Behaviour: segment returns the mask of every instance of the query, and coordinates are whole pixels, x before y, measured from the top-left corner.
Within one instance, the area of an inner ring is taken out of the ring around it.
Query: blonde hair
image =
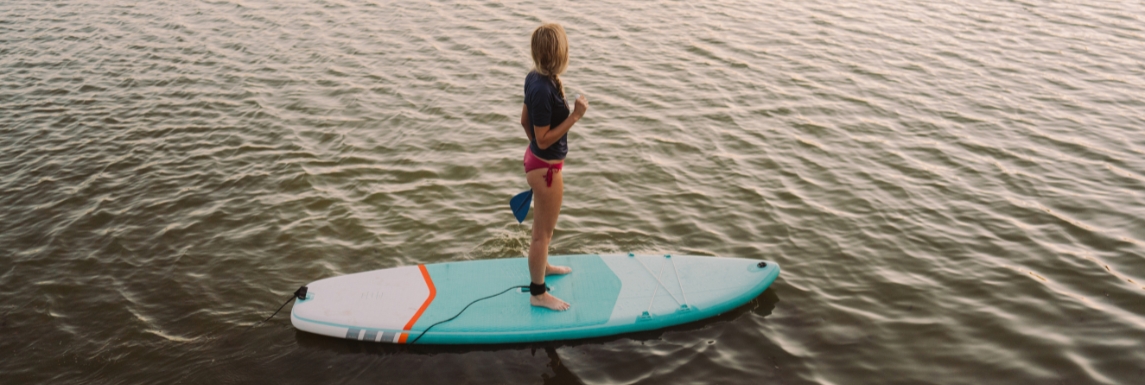
[[[567,69],[569,60],[567,35],[561,25],[554,23],[545,23],[533,30],[531,41],[531,49],[535,72],[552,80],[555,84],[563,100],[564,98],[564,91],[559,75]]]

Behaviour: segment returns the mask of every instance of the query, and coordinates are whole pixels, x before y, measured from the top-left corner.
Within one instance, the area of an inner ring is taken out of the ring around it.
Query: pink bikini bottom
[[[533,154],[527,146],[524,158],[524,162],[525,172],[527,173],[533,170],[541,168],[547,168],[548,170],[544,178],[548,187],[551,187],[553,175],[554,171],[560,171],[563,166],[563,162],[552,164],[546,162]]]

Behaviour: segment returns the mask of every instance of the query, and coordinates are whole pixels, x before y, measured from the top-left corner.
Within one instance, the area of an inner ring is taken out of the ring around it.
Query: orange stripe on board
[[[403,329],[409,331],[434,299],[436,295],[436,290],[431,278],[425,266],[419,264],[419,268],[429,290],[429,295],[419,309],[408,322]],[[399,340],[399,343],[405,343],[409,335],[408,333],[402,333]]]

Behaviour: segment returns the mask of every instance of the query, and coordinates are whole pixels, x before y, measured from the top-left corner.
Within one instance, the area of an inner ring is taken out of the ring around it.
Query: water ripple
[[[404,382],[579,383],[851,383],[857,381],[970,383],[991,382],[1137,383],[1145,376],[1145,263],[1145,157],[1142,5],[1133,3],[968,1],[949,3],[905,2],[529,2],[228,1],[130,3],[71,1],[0,4],[0,245],[0,328],[0,351],[12,352],[0,367],[0,383],[303,381]],[[775,286],[747,306],[711,320],[655,333],[531,346],[415,348],[354,344],[295,332],[282,316],[243,334],[300,284],[339,274],[418,263],[520,256],[528,250],[529,224],[517,225],[503,204],[525,187],[519,158],[525,143],[518,124],[522,75],[529,69],[528,34],[541,21],[564,23],[572,43],[566,91],[588,95],[593,108],[571,133],[565,202],[552,254],[638,251],[776,259],[785,269]]]

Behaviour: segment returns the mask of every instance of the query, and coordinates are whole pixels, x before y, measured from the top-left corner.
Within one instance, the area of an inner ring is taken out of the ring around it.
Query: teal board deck
[[[311,296],[295,305],[291,319],[300,330],[346,338],[386,342],[428,344],[498,344],[587,338],[658,329],[708,318],[741,306],[764,291],[779,276],[779,265],[769,261],[716,257],[613,254],[594,255],[550,256],[550,264],[571,266],[572,274],[546,277],[552,294],[570,303],[572,308],[563,312],[529,306],[527,292],[517,289],[475,303],[454,319],[428,328],[455,315],[475,300],[501,292],[510,287],[529,284],[527,261],[523,258],[470,261],[420,265],[422,277],[409,277],[417,271],[410,267],[390,269],[331,278],[311,283]],[[382,323],[371,307],[384,308],[388,306],[398,309],[383,316],[401,315]],[[395,283],[396,269],[405,269],[400,282]],[[372,274],[390,273],[383,278],[370,278]],[[405,306],[392,305],[405,300]]]

